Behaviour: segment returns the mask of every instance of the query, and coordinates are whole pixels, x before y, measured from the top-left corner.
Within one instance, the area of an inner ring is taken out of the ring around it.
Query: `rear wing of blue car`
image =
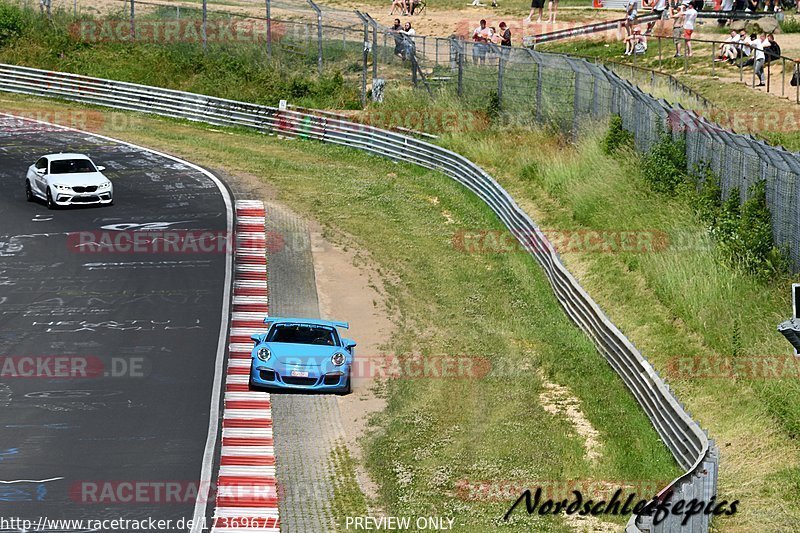
[[[345,322],[317,319],[299,318],[271,317],[267,317],[263,320],[265,324],[280,323],[305,324],[312,325],[318,325],[334,327],[338,328],[349,329],[349,323]]]

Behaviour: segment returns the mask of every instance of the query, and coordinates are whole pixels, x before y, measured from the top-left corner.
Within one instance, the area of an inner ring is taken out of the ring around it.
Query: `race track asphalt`
[[[26,124],[0,117],[0,359],[0,470],[0,518],[164,519],[189,519],[193,515],[209,425],[211,397],[224,304],[227,257],[225,253],[79,253],[68,233],[84,231],[119,231],[120,225],[161,223],[171,230],[227,231],[227,207],[221,190],[206,173],[163,156],[86,134]],[[26,168],[42,154],[63,151],[86,153],[104,167],[115,188],[115,206],[48,210],[43,203],[26,203],[23,184]],[[84,377],[14,376],[25,357],[40,361],[59,356],[89,366]]]

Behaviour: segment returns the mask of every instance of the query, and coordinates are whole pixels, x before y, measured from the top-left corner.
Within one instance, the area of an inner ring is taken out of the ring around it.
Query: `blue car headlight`
[[[271,358],[271,351],[265,346],[260,348],[257,351],[257,356],[259,360],[266,362]]]
[[[340,366],[344,364],[346,358],[345,354],[344,354],[340,352],[335,352],[337,353],[334,353],[331,359],[332,364],[336,366]]]

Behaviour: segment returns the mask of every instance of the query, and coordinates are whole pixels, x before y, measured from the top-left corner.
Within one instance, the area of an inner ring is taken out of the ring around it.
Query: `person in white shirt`
[[[739,35],[735,30],[731,30],[729,38],[725,42],[720,45],[718,54],[714,61],[729,61],[735,59],[737,56],[737,47],[736,45],[739,41]]]
[[[480,65],[485,63],[487,51],[487,44],[491,36],[490,30],[486,27],[486,20],[481,19],[478,27],[473,31],[472,38],[474,43],[472,52],[473,60],[473,64],[477,65],[480,61]]]
[[[645,31],[645,35],[651,35],[653,28],[656,24],[659,21],[663,18],[667,7],[667,0],[657,0],[655,4],[652,9],[653,14],[658,15],[658,19],[653,21],[649,22],[647,27]]]
[[[405,45],[403,51],[403,60],[406,60],[410,56],[415,54],[415,44],[414,37],[416,32],[412,27],[410,22],[406,22],[403,28],[404,29],[399,32],[405,36]]]
[[[754,57],[754,71],[760,82],[755,86],[759,87],[764,86],[764,68],[765,58],[764,49],[769,47],[771,44],[767,38],[765,33],[761,33],[755,40],[751,41],[751,46],[755,52]]]
[[[697,12],[692,3],[684,3],[685,6],[682,12],[682,15],[684,19],[683,26],[683,38],[686,43],[686,55],[691,58],[692,54],[691,39],[694,30],[697,17]],[[676,18],[679,15],[675,15]]]

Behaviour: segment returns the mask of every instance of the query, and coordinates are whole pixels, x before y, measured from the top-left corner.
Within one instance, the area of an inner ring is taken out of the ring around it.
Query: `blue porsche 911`
[[[250,375],[250,388],[286,388],[336,392],[346,394],[351,391],[351,369],[356,343],[352,340],[340,336],[337,328],[349,328],[348,323],[315,319],[281,318],[269,317],[264,320],[268,327],[267,333],[251,335],[254,342]]]

